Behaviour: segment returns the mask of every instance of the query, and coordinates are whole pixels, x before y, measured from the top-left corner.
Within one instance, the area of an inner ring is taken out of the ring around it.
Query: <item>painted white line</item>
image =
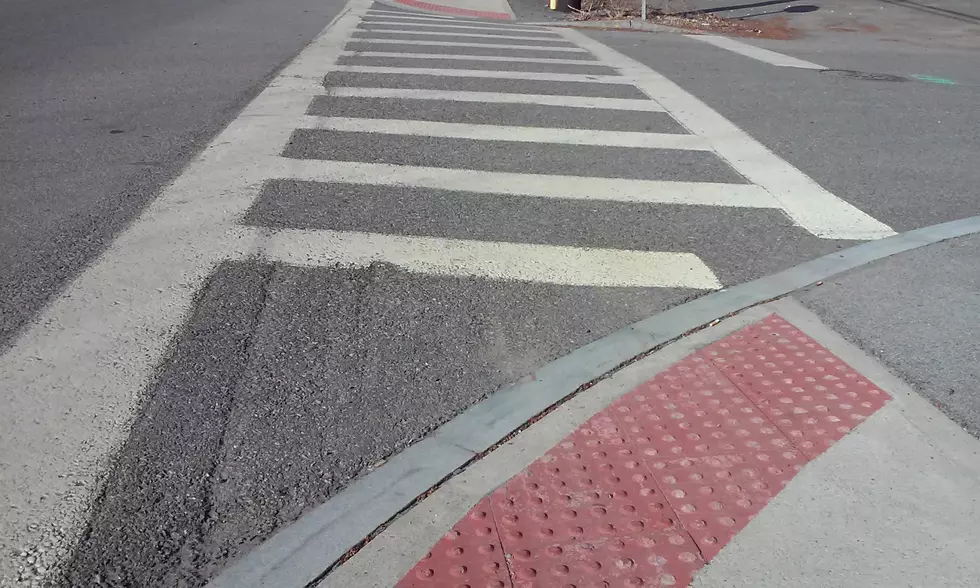
[[[580,129],[529,127],[437,122],[413,120],[334,117],[324,118],[310,116],[301,123],[302,127],[347,132],[358,132],[465,139],[487,141],[509,141],[537,143],[659,149],[710,150],[707,141],[697,135],[607,131]]]
[[[393,11],[381,9],[370,9],[365,14],[366,17],[378,17],[404,19],[421,20],[434,20],[438,21],[453,20],[463,20],[458,17],[441,15],[429,13],[414,13],[402,11]]]
[[[94,262],[72,279],[0,357],[0,497],[0,585],[15,585],[19,565],[29,566],[12,554],[46,544],[46,551],[36,563],[48,567],[66,554],[85,524],[85,508],[95,496],[111,454],[120,447],[147,388],[206,279],[223,260],[248,255],[253,245],[233,228],[257,196],[269,172],[260,165],[280,152],[312,99],[321,92],[323,68],[334,62],[371,0],[353,0],[347,10],[291,62],[186,168]]]
[[[895,234],[891,228],[826,190],[705,104],[663,76],[644,65],[572,29],[563,28],[559,31],[569,40],[588,50],[602,61],[613,66],[632,80],[639,89],[665,107],[674,118],[693,133],[700,135],[707,139],[715,152],[744,177],[766,190],[795,224],[822,238],[858,240],[877,239]]]
[[[820,70],[827,69],[823,66],[807,61],[755,46],[727,37],[712,35],[686,35],[690,38],[698,40],[775,66]]]
[[[509,194],[543,198],[735,207],[766,208],[778,208],[778,204],[767,191],[755,185],[700,182],[690,182],[515,173],[416,166],[323,160],[277,158],[275,177],[306,181],[408,186],[492,194]]]
[[[266,259],[294,265],[320,267],[338,264],[368,265],[374,262],[388,262],[414,272],[453,276],[475,276],[493,279],[581,286],[634,287],[672,287],[711,290],[720,288],[721,284],[708,267],[694,254],[603,249],[401,236],[370,233],[289,229],[273,231],[261,252]]]
[[[645,112],[664,112],[663,106],[653,100],[527,94],[466,91],[450,91],[418,89],[350,87],[328,87],[326,91],[327,95],[346,97],[388,98],[406,100],[443,100],[447,101],[513,104],[529,104],[581,108],[621,110]]]
[[[554,42],[563,42],[560,36],[508,35],[501,35],[481,33],[439,32],[413,31],[394,29],[382,29],[374,28],[370,29],[360,28],[355,31],[355,34],[371,33],[374,34],[394,34],[418,36],[440,36],[459,37],[482,38],[510,40],[522,40]],[[357,40],[361,37],[355,36],[351,40]]]
[[[464,55],[429,53],[413,53],[370,51],[344,51],[341,56],[353,57],[434,60],[450,60],[488,62],[502,62],[529,63],[553,65],[575,65],[599,67],[609,67],[597,61],[578,59],[513,57],[490,55]]]
[[[586,53],[586,50],[578,47],[559,47],[535,45],[522,45],[447,41],[421,40],[378,39],[354,37],[348,40],[352,43],[388,44],[395,45],[408,45],[445,47],[489,48],[528,51],[540,51]]]
[[[408,27],[418,27],[439,28],[492,31],[517,32],[540,33],[545,34],[549,32],[538,27],[520,27],[485,24],[455,24],[433,23],[420,23],[416,22],[410,23],[382,20],[367,20],[362,21],[360,30],[375,30],[363,28],[367,26]]]
[[[632,85],[631,79],[620,75],[584,74],[538,72],[433,68],[395,67],[362,65],[336,65],[332,69],[339,72],[374,74],[415,75],[422,75],[444,77],[481,78],[586,83]]]

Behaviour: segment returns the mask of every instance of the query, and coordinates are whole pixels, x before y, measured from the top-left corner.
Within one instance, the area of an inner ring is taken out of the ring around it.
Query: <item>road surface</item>
[[[852,54],[830,30],[789,45],[752,44],[782,52],[770,61],[679,35],[588,32],[425,15],[383,4],[359,0],[279,74],[276,68],[342,8],[295,6],[270,17],[259,4],[226,6],[169,21],[119,9],[161,36],[141,35],[133,47],[96,37],[89,67],[109,72],[108,44],[118,60],[167,56],[177,71],[141,61],[144,82],[97,83],[88,75],[33,69],[36,83],[82,91],[84,77],[116,102],[103,108],[76,101],[70,110],[105,132],[89,142],[54,118],[33,118],[26,104],[40,93],[26,84],[4,85],[17,117],[0,132],[25,136],[20,152],[63,153],[60,165],[13,163],[3,183],[36,185],[51,166],[60,173],[43,206],[19,189],[3,190],[16,229],[4,229],[12,296],[4,296],[8,349],[0,361],[0,389],[9,391],[0,440],[4,465],[19,475],[0,481],[14,506],[0,520],[5,551],[17,552],[0,570],[33,582],[55,565],[64,585],[200,586],[231,561],[398,451],[502,386],[533,376],[535,367],[653,313],[714,290],[765,275],[863,240],[976,213],[976,126],[971,124],[978,83],[972,47],[903,47],[899,57],[885,39],[850,39]],[[171,137],[155,178],[139,190],[111,189],[148,176],[122,162],[150,149],[114,146],[135,134]],[[175,49],[175,40],[222,37],[201,66]],[[819,67],[899,74],[906,81],[884,82],[819,71]],[[76,61],[86,54],[64,34],[34,39],[52,54],[63,40]],[[167,98],[147,127],[123,125],[150,110],[138,99]],[[955,84],[913,80],[913,75],[939,76]],[[789,57],[818,67],[777,65]],[[9,43],[29,43],[7,30]],[[934,22],[916,12],[901,18]]]

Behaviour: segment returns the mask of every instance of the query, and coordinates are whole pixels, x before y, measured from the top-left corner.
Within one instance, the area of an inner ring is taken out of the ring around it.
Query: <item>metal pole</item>
[[[647,0],[642,0],[642,13],[641,11],[642,17],[642,21],[646,22],[647,18]]]

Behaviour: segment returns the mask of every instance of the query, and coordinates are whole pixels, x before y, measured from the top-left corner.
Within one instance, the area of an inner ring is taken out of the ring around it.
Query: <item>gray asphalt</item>
[[[385,74],[349,72],[330,72],[325,78],[325,86],[378,87],[424,89],[452,91],[471,91],[580,96],[615,98],[642,99],[646,98],[637,88],[628,85],[579,82],[557,82],[533,80],[516,80],[493,78],[462,78],[432,75]]]
[[[771,273],[773,267],[786,268],[812,257],[836,251],[849,242],[818,239],[793,226],[778,211],[735,209],[721,210],[714,207],[563,200],[430,189],[322,184],[281,180],[268,183],[243,221],[247,224],[260,227],[364,231],[403,235],[424,235],[451,238],[658,251],[690,251],[701,257],[725,284],[734,284]],[[594,320],[601,320],[602,309],[596,309]]]
[[[973,435],[980,436],[980,340],[977,327],[980,322],[980,236],[969,236],[930,246],[869,265],[799,294],[797,298],[835,329],[873,355]]]
[[[390,44],[379,44],[359,42],[355,38],[347,44],[347,49],[351,51],[375,51],[444,54],[460,54],[462,48],[466,54],[480,56],[528,57],[531,52],[525,49],[515,48],[504,48],[492,47],[496,44],[492,39],[466,38],[461,38],[451,40],[456,41],[488,46],[465,47],[465,48],[394,43]],[[589,54],[583,53],[541,50],[533,50],[533,56],[543,58],[573,59],[588,61],[596,61]],[[509,40],[502,40],[499,44],[510,45]],[[541,45],[543,42],[535,42],[530,45]],[[443,41],[451,39],[443,36]],[[416,37],[411,40],[424,40]],[[380,36],[376,38],[386,38]]]
[[[265,84],[273,73],[312,39],[344,6],[341,0],[288,0],[272,3],[261,0],[81,0],[13,0],[0,3],[0,316],[0,349],[69,278],[93,259],[213,135]]]
[[[412,274],[382,263],[360,268],[306,269],[254,262],[226,263],[215,272],[152,387],[127,442],[115,460],[86,532],[68,567],[64,586],[199,586],[229,562],[344,487],[348,482],[500,387],[533,375],[535,367],[635,321],[701,294],[693,290],[572,287]],[[978,85],[971,85],[966,48],[906,49],[925,65],[957,75],[961,85],[872,82],[770,66],[678,35],[592,32],[588,34],[662,72],[838,195],[900,230],[977,214],[978,140],[973,111]],[[697,253],[726,286],[759,277],[846,246],[802,232],[778,211],[574,201],[438,190],[273,180],[267,183],[242,223],[259,228],[298,228]],[[284,156],[542,173],[741,182],[740,176],[706,153],[519,144],[297,130]],[[195,124],[199,144],[257,88],[279,60],[264,69],[242,57],[242,50],[270,56],[285,42],[254,47],[256,37],[226,32],[227,42],[205,69],[220,81],[183,88],[175,76],[190,76],[186,63],[159,78],[177,89],[148,84],[133,98],[114,87],[115,108],[96,109],[104,117],[128,111],[133,122],[148,96],[163,95],[184,113],[151,112],[176,146],[177,126]],[[334,97],[315,98],[308,112],[323,115],[686,133],[666,114],[512,105]],[[629,85],[333,72],[325,77],[325,86],[365,86],[645,98]],[[154,194],[148,187],[116,207],[97,195],[79,202],[76,213],[93,210],[88,232],[67,233],[81,260],[60,270],[67,277]],[[879,49],[851,55],[840,50],[834,36],[814,36],[780,50],[817,61],[832,55],[835,67],[880,71],[889,58],[881,40],[867,42]],[[527,56],[519,50],[350,43],[347,50]],[[183,159],[170,159],[158,179],[171,177],[194,148],[185,146]],[[419,67],[486,67],[485,62],[434,62]],[[403,65],[402,61],[352,57],[349,64]],[[9,303],[20,323],[34,311],[14,299]],[[108,128],[126,130],[95,142],[96,146],[136,133],[114,122]],[[57,200],[65,215],[76,191],[65,188]],[[56,287],[58,277],[35,261],[37,273]],[[10,233],[18,246],[35,252],[35,241]],[[256,81],[231,89],[246,71],[257,71]],[[510,64],[510,71],[545,71],[537,64]],[[583,54],[534,52],[535,57],[581,58]],[[110,156],[79,161],[101,171]],[[440,36],[439,41],[494,42],[481,38]],[[297,14],[309,30],[326,24],[309,16]],[[189,18],[181,22],[191,32],[207,26]],[[24,184],[39,174],[37,167],[20,172]],[[227,22],[220,10],[202,22]],[[171,58],[170,45],[159,45],[161,53]],[[293,52],[305,39],[297,32]],[[29,213],[47,219],[40,208]]]
[[[541,106],[529,109],[526,105],[481,103],[421,101],[407,101],[383,98],[339,97],[316,97],[308,110],[309,114],[321,116],[337,116],[371,118],[413,119],[440,122],[454,122],[474,124],[495,124],[505,120],[509,125],[623,131],[638,131],[668,133],[685,133],[682,126],[666,113],[646,113],[640,118],[635,112],[616,110],[569,108],[557,106]]]
[[[496,61],[490,61],[484,62],[474,61],[465,63],[466,69],[481,70],[508,71],[536,71],[554,73],[567,73],[601,75],[616,75],[616,71],[608,67],[583,64],[539,64],[518,62]],[[338,63],[345,65],[355,65],[401,67],[421,67],[443,69],[454,69],[460,67],[460,60],[426,59],[423,63],[416,59],[403,59],[351,56],[339,58]]]
[[[914,81],[880,82],[848,78],[829,73],[772,66],[680,35],[591,31],[587,34],[648,65],[698,97],[829,190],[899,231],[980,214],[976,162],[980,160],[980,131],[974,108],[980,98],[980,70],[976,69],[977,50],[948,46],[942,37],[923,47],[901,45],[856,33],[815,32],[809,37],[794,41],[752,43],[834,68],[905,75],[929,74],[959,81],[955,86]],[[856,2],[850,5],[879,7],[882,14],[898,10],[902,15],[889,17],[907,26],[908,19],[924,28],[909,40],[926,43],[936,34],[926,27],[937,17],[877,3]],[[794,22],[816,17],[817,12],[794,16]]]
[[[109,479],[107,490],[96,506],[88,532],[69,567],[69,586],[199,586],[231,559],[340,490],[350,480],[502,386],[533,372],[535,367],[624,325],[683,301],[695,292],[676,289],[585,288],[415,275],[381,263],[367,268],[303,269],[281,266],[227,263],[213,276],[181,341],[159,379]]]
[[[507,172],[561,175],[587,175],[601,177],[637,179],[745,183],[743,178],[712,153],[695,151],[566,145],[407,136],[301,129],[293,134],[284,152],[284,156],[302,159],[322,159]]]

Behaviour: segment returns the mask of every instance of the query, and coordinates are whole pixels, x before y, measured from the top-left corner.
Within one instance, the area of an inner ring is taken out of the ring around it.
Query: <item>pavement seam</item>
[[[188,544],[196,542],[206,549],[205,539],[207,530],[215,524],[215,492],[219,470],[226,463],[225,452],[228,442],[229,425],[235,412],[236,404],[242,399],[237,394],[231,396],[225,411],[221,434],[215,452],[216,458],[207,474],[207,490],[202,493],[204,504],[202,508],[203,515],[193,535],[186,539],[180,551],[184,552]],[[243,343],[242,358],[242,371],[238,373],[233,386],[237,388],[241,386],[245,370],[252,363],[255,339],[267,307],[270,294],[270,287],[278,272],[278,267],[269,263],[265,268],[258,289],[260,294],[256,309],[250,321],[250,333]],[[197,582],[206,578],[196,577]],[[182,557],[194,557],[192,553]]]
[[[806,455],[802,448],[797,446],[789,432],[772,419],[758,402],[749,394],[721,368],[715,366],[715,368],[723,378],[727,381],[746,398],[749,403],[759,411],[760,417],[764,419],[775,429],[780,432],[793,448],[802,455]],[[714,363],[699,350],[697,353],[714,366]],[[769,301],[762,304],[768,304],[775,301]]]
[[[494,532],[497,545],[500,547],[503,560],[511,586],[516,586],[516,576],[510,559],[507,552],[504,547],[502,538],[500,536],[501,521],[498,518],[492,500],[487,500],[487,506],[494,524]]]

